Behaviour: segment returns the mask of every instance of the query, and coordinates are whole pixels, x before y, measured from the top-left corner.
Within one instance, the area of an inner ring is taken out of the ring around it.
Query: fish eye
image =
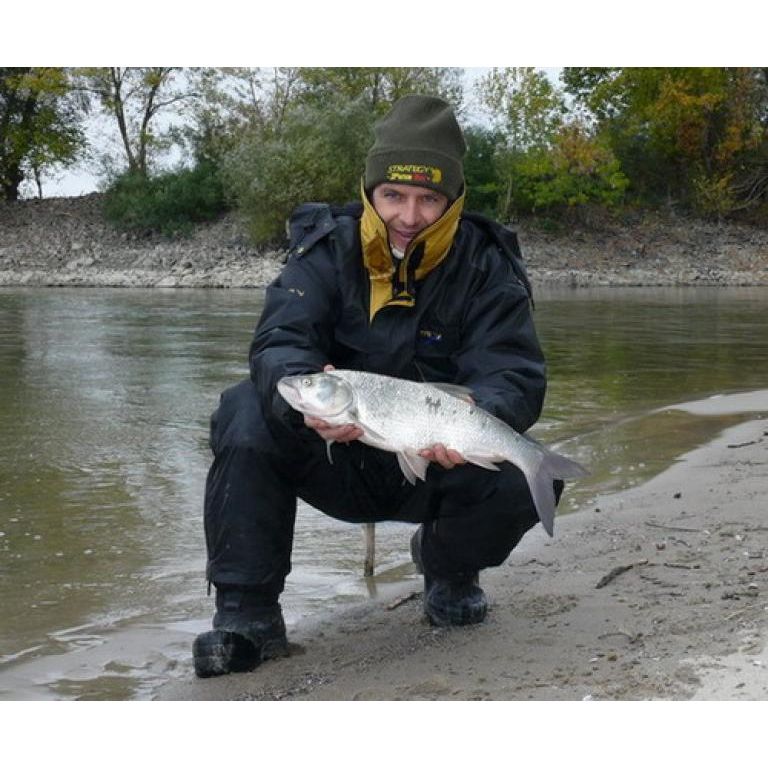
[[[302,386],[306,387],[310,387],[313,385],[313,381],[311,378],[307,377],[302,380]]]

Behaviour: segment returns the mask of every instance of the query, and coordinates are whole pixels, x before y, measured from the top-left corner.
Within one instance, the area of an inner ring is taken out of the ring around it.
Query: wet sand
[[[483,572],[481,581],[492,603],[488,618],[481,626],[447,629],[430,627],[422,615],[419,595],[403,594],[400,600],[375,601],[301,625],[291,634],[292,656],[265,663],[253,672],[207,680],[189,678],[167,684],[158,692],[160,700],[500,700],[768,700],[768,393],[767,389],[748,400],[749,419],[689,454],[651,481],[622,493],[598,498],[590,508],[558,519],[553,540],[540,527],[531,532],[503,566]],[[707,401],[686,407],[713,410],[714,404]],[[718,406],[731,407],[725,398]]]

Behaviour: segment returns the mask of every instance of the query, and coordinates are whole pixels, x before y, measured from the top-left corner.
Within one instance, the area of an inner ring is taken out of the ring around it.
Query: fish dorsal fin
[[[450,383],[440,383],[430,382],[429,385],[445,393],[471,403],[474,402],[472,390],[470,388]]]

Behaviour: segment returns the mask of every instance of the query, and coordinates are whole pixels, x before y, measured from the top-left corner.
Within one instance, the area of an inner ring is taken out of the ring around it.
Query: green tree
[[[504,187],[498,176],[495,158],[504,140],[500,131],[476,125],[471,125],[463,129],[468,150],[464,160],[464,173],[467,191],[466,208],[492,216],[497,214],[500,196],[504,192]]]
[[[71,92],[68,71],[62,68],[27,67],[23,68],[0,68],[0,189],[3,199],[10,201],[18,200],[21,183],[28,179],[34,179],[38,189],[38,194],[42,196],[42,176],[45,171],[73,164],[85,147],[85,139],[81,125],[85,104]]]
[[[494,124],[504,133],[508,151],[521,153],[533,148],[539,148],[548,146],[562,122],[566,110],[562,95],[542,71],[529,67],[513,67],[509,68],[493,68],[478,84],[476,88],[481,104],[489,110]]]
[[[302,98],[319,102],[332,97],[359,101],[367,105],[374,114],[381,115],[395,100],[412,93],[426,93],[444,98],[460,112],[463,100],[462,69],[438,67],[396,67],[382,68],[362,67],[302,68],[297,72],[302,85]]]
[[[292,209],[301,202],[316,201],[343,203],[357,196],[366,153],[371,142],[372,116],[368,106],[358,101],[336,100],[336,104],[306,104],[293,108],[283,119],[280,131],[267,132],[253,129],[244,132],[236,146],[223,159],[222,171],[226,186],[248,224],[253,239],[260,243],[277,240],[285,231],[285,222]]]
[[[184,103],[183,108],[187,119],[181,138],[196,159],[219,164],[228,153],[232,151],[243,137],[258,134],[269,137],[280,133],[285,116],[298,102],[298,93],[302,88],[297,68],[278,67],[274,68],[201,68],[188,73],[188,79],[197,97]]]
[[[203,153],[219,157],[225,182],[234,201],[249,223],[253,237],[261,242],[277,238],[284,230],[285,220],[296,203],[313,200],[341,203],[357,197],[366,153],[373,140],[372,126],[376,118],[398,97],[415,91],[436,93],[461,105],[460,70],[441,68],[277,68],[270,70],[228,70],[206,75],[218,85],[205,91],[214,97],[204,101],[207,111],[199,110],[195,125],[198,137],[205,135]]]
[[[537,158],[543,156],[550,148],[555,135],[563,122],[565,107],[562,95],[541,70],[529,67],[514,67],[510,68],[493,68],[478,84],[476,88],[480,102],[489,112],[494,125],[503,137],[503,144],[497,148],[495,159],[498,179],[504,191],[498,198],[498,215],[509,218],[515,207],[516,190],[522,182],[520,175],[521,168],[529,162],[529,156],[533,153]]]

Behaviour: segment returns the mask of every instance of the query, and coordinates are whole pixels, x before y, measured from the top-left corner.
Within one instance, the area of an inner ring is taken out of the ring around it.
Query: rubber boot
[[[242,588],[218,588],[216,598],[217,609],[213,621],[213,629],[198,635],[193,644],[194,669],[197,676],[203,678],[253,670],[266,659],[287,655],[287,637],[281,608],[277,602],[267,606],[259,594]]]
[[[424,591],[423,602],[424,612],[431,624],[435,626],[461,626],[483,622],[487,615],[488,603],[484,591],[479,587],[479,572],[458,573],[447,577],[439,577],[424,570],[421,554],[422,529],[420,526],[411,539],[411,555],[418,571],[424,575]]]

